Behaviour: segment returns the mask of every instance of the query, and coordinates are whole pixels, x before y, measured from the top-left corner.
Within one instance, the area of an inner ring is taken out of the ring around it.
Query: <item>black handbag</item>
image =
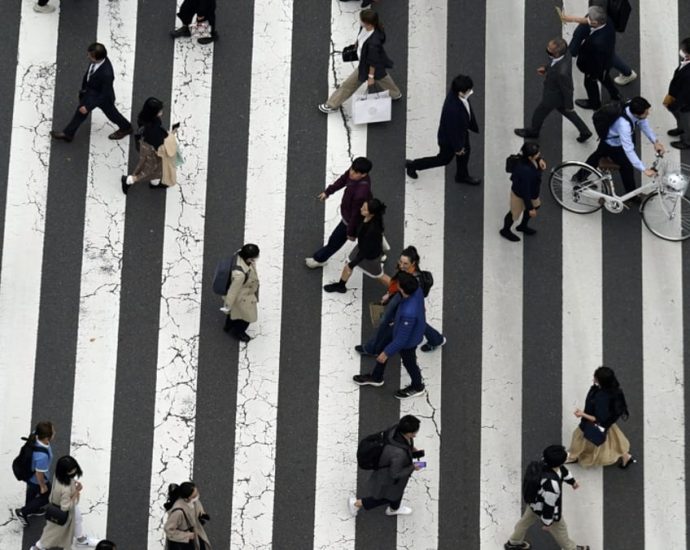
[[[357,44],[353,44],[343,48],[342,52],[342,57],[344,62],[354,62],[358,61]]]
[[[506,173],[512,174],[514,171],[518,163],[522,159],[521,155],[517,154],[511,154],[506,158],[505,165],[505,169]]]
[[[45,508],[45,517],[46,521],[62,526],[66,524],[68,520],[69,516],[69,511],[65,511],[55,504],[49,503]]]
[[[606,430],[602,431],[599,426],[589,421],[585,421],[581,426],[585,439],[591,442],[596,446],[602,445],[606,440]]]

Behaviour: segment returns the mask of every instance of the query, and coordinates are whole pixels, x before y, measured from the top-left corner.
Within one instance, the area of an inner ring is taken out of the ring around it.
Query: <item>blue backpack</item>
[[[231,258],[219,261],[215,269],[212,286],[214,293],[222,296],[226,295],[230,286],[232,273],[234,271],[241,271],[244,275],[244,282],[245,284],[248,278],[248,273],[243,270],[237,263],[238,254],[236,252]]]

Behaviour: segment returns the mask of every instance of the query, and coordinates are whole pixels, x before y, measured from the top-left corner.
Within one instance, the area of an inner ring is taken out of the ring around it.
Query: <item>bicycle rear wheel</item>
[[[655,235],[668,241],[681,241],[690,237],[690,200],[684,196],[673,193],[664,193],[656,192],[645,199],[641,207],[641,214],[645,225]]]
[[[569,161],[561,164],[552,170],[549,181],[550,191],[555,200],[565,209],[578,214],[586,214],[594,212],[600,209],[603,203],[598,196],[593,196],[587,191],[595,191],[609,195],[608,183],[602,174],[585,163],[574,161]]]

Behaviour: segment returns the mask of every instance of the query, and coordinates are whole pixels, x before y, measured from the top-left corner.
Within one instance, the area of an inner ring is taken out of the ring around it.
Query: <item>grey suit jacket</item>
[[[570,52],[567,50],[562,59],[554,65],[546,67],[547,71],[544,80],[544,84],[542,102],[554,107],[569,110],[573,110],[573,93],[574,89],[572,75],[572,57]]]

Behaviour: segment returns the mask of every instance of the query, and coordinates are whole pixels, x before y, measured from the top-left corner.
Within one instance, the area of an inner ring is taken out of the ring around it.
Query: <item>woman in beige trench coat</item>
[[[194,483],[190,482],[185,482],[179,485],[171,484],[169,488],[168,500],[164,506],[168,512],[168,517],[164,526],[166,538],[166,550],[211,550],[211,544],[203,526],[210,518],[206,513],[199,499],[199,492]]]
[[[259,298],[259,280],[256,268],[256,262],[259,256],[259,247],[254,244],[246,244],[236,253],[237,259],[237,268],[231,272],[231,282],[227,293],[224,298],[224,305],[220,310],[227,314],[224,330],[240,341],[247,342],[251,340],[250,336],[245,332],[249,325],[257,320],[257,305]]]

